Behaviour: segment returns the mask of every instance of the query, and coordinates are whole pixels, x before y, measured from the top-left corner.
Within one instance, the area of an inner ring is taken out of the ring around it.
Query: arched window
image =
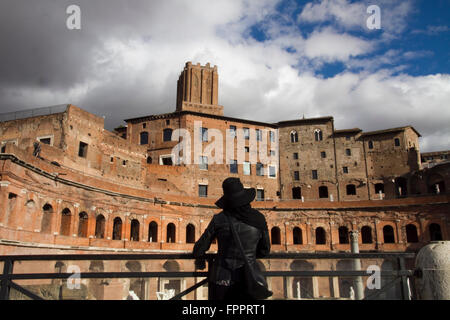
[[[171,141],[172,137],[172,134],[173,130],[169,128],[167,128],[163,130],[163,140],[164,142]]]
[[[339,243],[342,244],[348,244],[349,242],[349,232],[347,227],[343,226],[342,226],[338,228],[339,238]]]
[[[120,217],[116,217],[113,221],[113,231],[112,240],[121,240],[122,238],[122,221]]]
[[[141,132],[140,135],[140,145],[144,145],[148,144],[148,132]]]
[[[328,198],[328,188],[325,186],[320,186],[319,189],[319,198]]]
[[[350,184],[346,186],[347,195],[356,195],[356,186],[354,184]]]
[[[103,239],[105,236],[105,217],[101,214],[99,214],[96,218],[95,237],[101,239]]]
[[[195,226],[191,224],[188,224],[186,228],[186,243],[195,243]]]
[[[374,147],[373,141],[369,141],[368,143],[368,147],[369,149],[373,149]]]
[[[319,129],[315,129],[314,133],[315,139],[315,141],[322,141],[323,139],[323,135],[321,130]]]
[[[387,225],[383,227],[383,231],[384,243],[395,243],[395,241],[394,230],[392,226],[388,225]]]
[[[130,239],[132,241],[139,241],[140,225],[139,221],[137,219],[133,219],[131,222]]]
[[[277,245],[281,244],[281,240],[280,229],[277,227],[273,227],[271,230],[271,243],[275,245]]]
[[[439,241],[443,240],[442,235],[441,228],[439,224],[433,223],[429,225],[430,239],[432,241]]]
[[[295,131],[291,131],[290,136],[291,142],[293,143],[297,143],[298,141],[298,133],[294,130]]]
[[[157,242],[158,240],[158,226],[156,222],[154,221],[152,221],[149,225],[149,237],[148,241],[151,242]]]
[[[166,242],[169,243],[175,243],[176,241],[176,228],[174,224],[173,223],[169,223],[167,226],[167,231]]]
[[[361,239],[363,244],[368,244],[372,243],[372,231],[371,227],[367,226],[363,226],[361,229]]]
[[[86,212],[82,212],[79,214],[78,233],[78,237],[87,237],[88,227],[88,216]]]
[[[301,187],[296,187],[292,188],[292,195],[293,199],[301,199],[302,196],[301,191]]]
[[[317,229],[316,227],[315,234],[316,240],[316,244],[326,244],[326,235],[325,231],[322,227],[318,227]]]
[[[406,232],[407,242],[410,243],[416,243],[418,242],[418,238],[417,227],[413,224],[410,224],[406,225]]]
[[[293,230],[293,244],[303,244],[302,233],[302,229],[298,227],[295,227]]]
[[[53,211],[53,207],[49,204],[48,203],[44,205],[42,209],[43,210],[43,214],[41,222],[41,232],[46,234],[51,233]]]
[[[66,208],[62,211],[61,220],[60,231],[60,235],[70,236],[71,222],[71,211],[67,208]]]

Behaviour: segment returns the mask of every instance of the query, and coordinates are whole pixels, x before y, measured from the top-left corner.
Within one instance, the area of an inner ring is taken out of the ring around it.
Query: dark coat
[[[213,269],[210,275],[209,281],[215,283],[225,283],[231,281],[232,277],[232,271],[242,267],[244,263],[238,244],[235,243],[231,229],[227,218],[223,212],[214,216],[204,233],[195,244],[193,254],[195,258],[201,258],[209,248],[213,239],[217,238],[218,242],[218,254],[214,264]],[[241,241],[245,253],[250,263],[254,264],[257,258],[262,258],[268,255],[270,251],[270,241],[267,226],[264,231],[244,223],[231,216],[229,216]]]

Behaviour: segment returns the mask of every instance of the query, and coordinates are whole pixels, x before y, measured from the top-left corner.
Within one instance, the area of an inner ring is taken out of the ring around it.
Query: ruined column
[[[362,278],[361,276],[357,276],[354,280],[355,295],[355,299],[358,300],[362,300],[364,297],[364,290]],[[359,232],[356,230],[352,230],[351,232],[350,230],[351,246],[351,252],[355,254],[359,253],[358,234]],[[361,271],[361,263],[360,259],[353,259],[353,270],[356,271]]]
[[[420,250],[416,258],[416,281],[419,299],[424,300],[450,300],[450,241],[432,241]]]

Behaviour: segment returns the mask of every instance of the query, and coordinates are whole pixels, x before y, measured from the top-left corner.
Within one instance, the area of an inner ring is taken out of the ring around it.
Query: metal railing
[[[3,272],[0,277],[0,300],[9,300],[11,289],[16,290],[26,297],[36,300],[43,300],[43,297],[31,291],[25,286],[17,283],[18,281],[29,280],[39,281],[53,279],[66,280],[74,275],[74,273],[43,273],[39,272],[15,273],[14,266],[24,264],[25,262],[62,261],[115,261],[136,260],[140,261],[149,260],[194,260],[193,254],[182,253],[178,254],[92,254],[48,255],[18,255],[0,256],[0,260],[3,264]],[[381,270],[378,275],[384,280],[384,286],[365,296],[364,299],[375,299],[395,285],[400,285],[401,291],[400,299],[409,300],[414,297],[410,287],[410,280],[414,275],[414,270],[406,268],[405,260],[415,258],[415,253],[360,253],[356,254],[350,253],[272,253],[265,259],[274,260],[279,259],[297,261],[337,259],[335,260],[378,259],[396,261],[396,267],[392,270]],[[171,297],[171,300],[178,300],[195,290],[208,283],[209,271],[195,271],[175,271],[117,272],[80,272],[77,276],[81,279],[111,279],[138,278],[142,279],[149,278],[205,278],[186,289]],[[306,278],[311,277],[334,277],[353,278],[370,276],[367,271],[361,270],[273,270],[263,272],[265,277],[281,277],[284,281],[284,296],[279,299],[288,298],[286,279],[294,277]],[[207,254],[205,259],[211,267],[216,255],[214,254]]]
[[[45,107],[30,109],[19,111],[3,113],[0,114],[0,122],[10,121],[15,120],[28,118],[32,117],[48,115],[65,112],[69,104],[62,104],[53,106]]]

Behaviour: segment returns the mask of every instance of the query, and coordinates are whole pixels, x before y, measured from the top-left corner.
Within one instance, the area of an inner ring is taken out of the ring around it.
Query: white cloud
[[[353,57],[368,53],[373,49],[373,44],[369,42],[350,35],[337,33],[333,29],[327,28],[320,31],[314,31],[306,41],[305,48],[305,53],[307,57],[312,59],[319,58],[327,62],[340,61],[346,61]]]
[[[45,88],[29,85],[20,87],[4,86],[0,87],[0,100],[3,106],[9,106],[12,110],[71,102],[97,115],[106,115],[106,123],[109,130],[120,124],[122,119],[145,115],[175,111],[176,81],[186,61],[209,63],[219,67],[219,103],[223,105],[227,116],[271,122],[307,117],[334,116],[336,128],[360,127],[365,130],[374,130],[411,124],[422,133],[425,149],[448,149],[450,145],[450,107],[450,76],[445,74],[422,77],[392,74],[393,67],[401,67],[401,57],[414,58],[417,53],[391,50],[370,59],[363,56],[373,52],[379,44],[328,28],[319,27],[305,38],[296,26],[286,26],[270,20],[276,1],[207,1],[199,2],[171,1],[158,2],[136,1],[136,5],[120,7],[120,0],[108,11],[104,11],[99,0],[98,8],[89,7],[91,2],[81,3],[84,20],[82,35],[74,43],[84,51],[73,50],[72,54],[78,57],[86,51],[84,63],[70,68],[87,68],[72,85],[62,88]],[[314,67],[319,63],[342,61],[350,68],[375,63],[373,68],[365,67],[361,73],[346,71],[327,79],[316,76]],[[264,21],[268,22],[270,39],[260,43],[248,36],[248,30],[254,23]],[[28,65],[36,65],[41,62],[34,57],[51,57],[51,52],[61,55],[62,51],[44,51],[45,47],[38,47],[37,55],[23,40],[20,52],[30,52]],[[356,17],[345,18],[346,13],[333,8],[334,19],[350,26],[357,26]],[[57,45],[47,47],[65,47],[65,38],[57,38]],[[328,6],[332,4],[351,5],[348,1],[329,1]],[[33,37],[33,23],[28,29],[22,28]],[[73,56],[64,56],[62,60],[71,63]],[[85,43],[88,34],[94,41]],[[286,52],[287,46],[296,50]],[[45,65],[54,66],[49,59]],[[379,71],[379,67],[392,69]]]

